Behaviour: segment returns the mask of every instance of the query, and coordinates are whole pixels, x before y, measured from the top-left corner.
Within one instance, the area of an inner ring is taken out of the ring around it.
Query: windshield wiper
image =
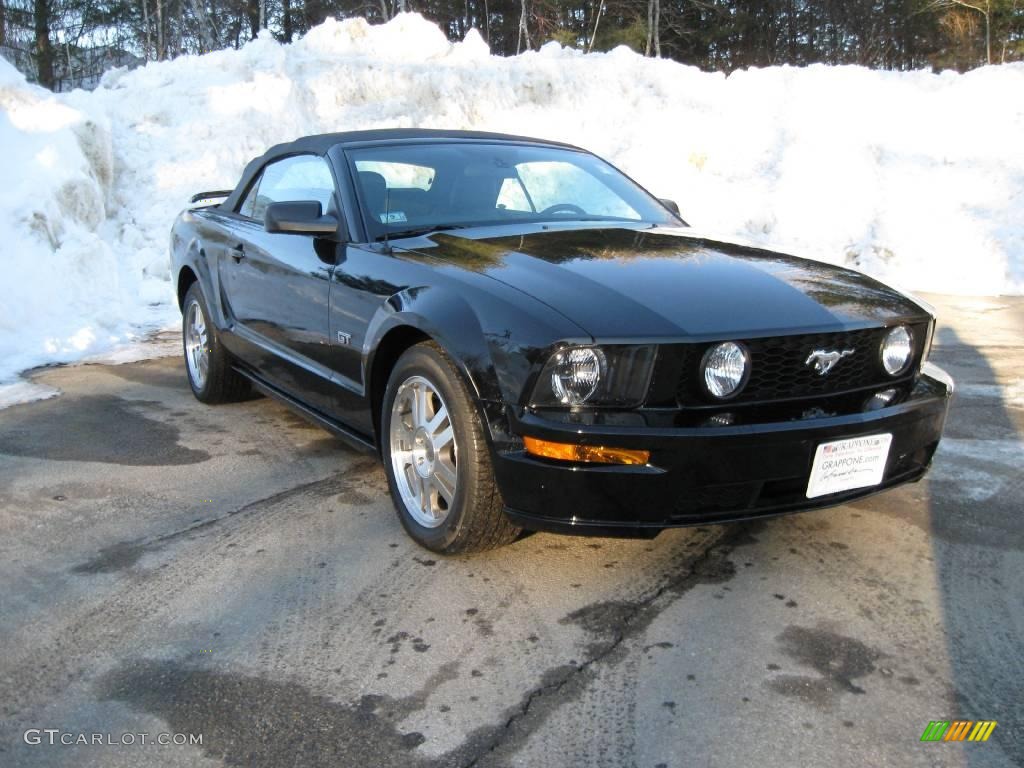
[[[406,238],[420,236],[436,232],[470,228],[471,225],[463,224],[441,224],[432,226],[402,230],[392,232],[390,231],[385,234],[378,235],[375,239],[377,241]]]

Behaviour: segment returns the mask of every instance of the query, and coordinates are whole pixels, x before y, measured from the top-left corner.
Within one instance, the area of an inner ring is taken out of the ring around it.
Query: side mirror
[[[278,233],[316,235],[331,235],[337,233],[339,223],[336,217],[329,215],[323,215],[320,202],[316,201],[273,202],[266,207],[264,219],[264,228],[269,233]]]
[[[668,199],[662,198],[658,200],[662,205],[673,213],[677,216],[680,216],[680,210],[678,205],[675,201]]]

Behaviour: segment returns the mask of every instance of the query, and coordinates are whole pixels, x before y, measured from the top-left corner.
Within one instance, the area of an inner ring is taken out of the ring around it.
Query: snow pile
[[[243,48],[107,74],[99,90],[55,97],[29,85],[0,59],[0,141],[4,150],[0,202],[0,246],[7,289],[0,298],[0,382],[32,364],[80,359],[177,320],[166,253],[169,226],[191,192],[232,187],[246,162],[272,144],[310,133],[380,127],[472,128],[533,135],[580,144],[608,158],[655,193],[678,200],[686,219],[698,227],[857,268],[911,290],[987,294],[1024,292],[1024,64],[991,67],[965,74],[886,73],[851,67],[769,68],[725,76],[639,56],[625,49],[586,55],[554,45],[513,58],[493,57],[476,31],[452,46],[437,28],[416,15],[402,15],[386,25],[371,27],[364,20],[328,21],[289,47],[264,37]]]

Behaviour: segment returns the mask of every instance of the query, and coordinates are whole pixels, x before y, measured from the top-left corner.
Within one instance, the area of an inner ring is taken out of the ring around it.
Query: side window
[[[600,180],[576,165],[561,161],[533,161],[517,165],[517,170],[530,198],[538,210],[542,211],[552,206],[569,203],[581,207],[589,214],[640,220],[639,214]]]
[[[259,180],[250,192],[239,211],[243,215],[259,220],[263,219],[267,205],[278,202],[313,200],[319,201],[324,212],[334,207],[332,203],[334,198],[334,181],[326,161],[319,157],[307,155],[286,158],[272,163],[265,167]],[[249,197],[253,198],[251,207]]]
[[[241,215],[252,218],[255,204],[261,179],[261,176],[257,176],[250,188],[238,211]]]

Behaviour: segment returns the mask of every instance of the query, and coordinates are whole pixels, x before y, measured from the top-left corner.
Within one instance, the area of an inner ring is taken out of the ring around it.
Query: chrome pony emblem
[[[855,350],[847,349],[848,350],[836,351],[816,350],[810,353],[804,364],[808,366],[813,366],[814,371],[821,376],[827,375],[842,358],[853,355]]]

